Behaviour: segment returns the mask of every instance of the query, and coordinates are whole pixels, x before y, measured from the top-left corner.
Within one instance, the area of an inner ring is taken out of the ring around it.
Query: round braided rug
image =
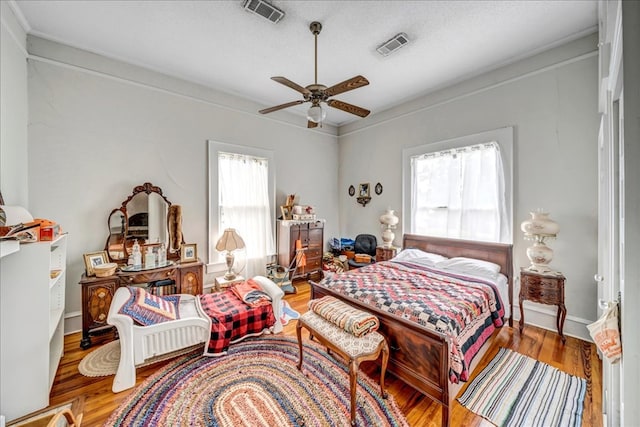
[[[213,358],[192,353],[168,363],[134,389],[104,425],[109,426],[243,426],[251,427],[318,426],[350,426],[350,399],[348,370],[342,361],[338,362],[317,343],[305,341],[302,372],[297,369],[299,351],[297,341],[292,338],[275,336],[250,339],[232,345],[226,356]],[[357,426],[408,426],[405,418],[391,396],[384,400],[380,395],[379,385],[359,371],[357,393]]]

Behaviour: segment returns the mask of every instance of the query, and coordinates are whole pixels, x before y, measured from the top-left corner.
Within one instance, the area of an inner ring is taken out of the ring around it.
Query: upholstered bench
[[[312,338],[314,337],[330,351],[334,351],[348,362],[350,381],[351,413],[351,425],[355,425],[357,374],[360,362],[370,360],[377,360],[382,352],[382,361],[380,377],[381,396],[387,399],[387,394],[385,390],[384,381],[389,354],[389,350],[386,340],[380,333],[373,331],[359,337],[355,336],[310,310],[302,315],[298,320],[296,330],[300,353],[298,369],[302,371],[303,357],[303,347],[301,335],[301,328],[307,328]]]

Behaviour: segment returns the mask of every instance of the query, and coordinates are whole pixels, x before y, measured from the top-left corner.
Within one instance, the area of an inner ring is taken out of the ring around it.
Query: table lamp
[[[382,226],[383,231],[382,232],[383,248],[392,248],[393,242],[395,235],[392,230],[395,229],[400,219],[395,215],[394,210],[389,208],[384,214],[380,216],[379,220]]]
[[[533,245],[526,249],[527,255],[531,264],[526,270],[543,274],[559,274],[548,266],[553,257],[553,250],[545,245],[545,240],[555,238],[559,231],[559,225],[554,221],[549,218],[549,214],[539,209],[531,213],[531,218],[522,222],[521,229],[524,233],[525,239],[534,241]]]
[[[245,247],[245,244],[243,240],[232,227],[224,230],[223,234],[218,241],[215,249],[221,252],[226,251],[225,257],[227,268],[227,273],[223,276],[227,280],[234,280],[237,274],[232,269],[235,260],[234,251]]]

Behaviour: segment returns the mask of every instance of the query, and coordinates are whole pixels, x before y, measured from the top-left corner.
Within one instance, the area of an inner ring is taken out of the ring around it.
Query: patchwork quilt
[[[482,345],[491,335],[495,329],[503,325],[504,308],[497,289],[492,283],[466,277],[450,275],[413,264],[397,262],[380,262],[357,269],[333,275],[322,280],[321,284],[343,295],[418,324],[430,330],[445,334],[450,338],[449,376],[452,382],[467,381],[469,374],[468,369],[474,357]]]
[[[217,355],[228,350],[230,343],[251,334],[259,334],[266,328],[273,326],[276,321],[272,305],[269,304],[251,307],[238,298],[231,289],[221,292],[199,295],[201,305],[206,314],[212,319],[210,338],[206,354],[211,355]]]

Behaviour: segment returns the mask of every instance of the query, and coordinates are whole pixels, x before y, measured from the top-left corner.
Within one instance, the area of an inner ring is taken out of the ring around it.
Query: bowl
[[[107,277],[111,276],[116,273],[115,272],[117,267],[117,263],[107,263],[95,266],[94,267],[94,272],[97,278],[98,277]]]

